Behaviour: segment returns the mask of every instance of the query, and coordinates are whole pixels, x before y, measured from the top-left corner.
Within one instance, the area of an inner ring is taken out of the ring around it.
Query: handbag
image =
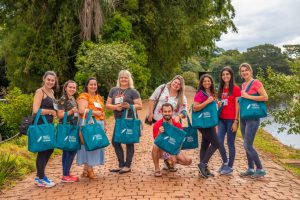
[[[23,118],[19,127],[19,134],[23,135],[27,135],[28,129],[30,125],[31,125],[33,121],[33,117],[31,116],[26,116],[28,117],[23,117]]]
[[[166,122],[163,122],[164,132],[159,134],[156,138],[154,142],[159,148],[168,153],[172,155],[177,155],[179,152],[184,141],[185,135],[186,137],[186,132]]]
[[[192,109],[192,126],[195,128],[208,128],[216,126],[218,123],[218,114],[217,103],[214,101],[213,101],[203,108],[202,110],[195,112]],[[208,97],[210,96],[203,91],[202,92]]]
[[[187,114],[188,127],[184,127],[184,129],[183,129],[186,133],[186,134],[182,147],[183,151],[185,149],[193,149],[198,148],[198,132],[197,128],[192,127],[190,120],[188,115]]]
[[[165,84],[160,92],[160,93],[156,102],[153,109],[152,113],[154,114],[154,112],[156,108],[162,93],[164,90],[166,86],[166,84]],[[144,122],[146,124],[151,125],[155,123],[156,121],[153,117],[152,121],[148,121],[148,115],[146,115]]]
[[[132,105],[130,105],[130,108],[123,111],[122,118],[116,119],[113,141],[119,143],[128,144],[135,143],[139,143],[140,139],[141,131],[141,121],[137,118],[136,111]],[[133,111],[133,118],[128,118],[128,111],[129,109]]]
[[[266,103],[263,101],[257,101],[248,99],[241,97],[239,98],[240,110],[240,118],[243,119],[256,119],[260,118],[267,117],[267,110]],[[252,80],[246,89],[245,92],[248,92],[252,85],[254,81],[255,80]],[[255,94],[251,95],[253,96],[259,96],[258,92]]]
[[[33,125],[30,125],[28,129],[27,136],[28,134],[28,150],[32,152],[39,152],[44,151],[50,149],[54,149],[55,147],[55,131],[54,124],[52,123],[48,123],[44,115],[43,115],[41,116],[41,111],[41,109],[39,109],[35,117]],[[42,119],[44,123],[39,125],[37,124],[40,117],[40,115],[42,118]]]
[[[76,151],[80,149],[81,148],[79,134],[79,126],[77,125],[71,124],[67,124],[67,120],[68,116],[66,111],[64,114],[63,123],[57,125],[57,129],[56,146],[57,148],[68,151]],[[69,116],[70,121],[72,122],[73,119],[72,116]]]
[[[88,113],[87,119],[81,128],[82,135],[84,142],[85,147],[87,151],[91,151],[102,148],[106,147],[110,144],[105,132],[100,124],[98,124],[96,120],[92,114],[92,109],[90,109]],[[94,123],[90,124],[88,123],[91,117]]]

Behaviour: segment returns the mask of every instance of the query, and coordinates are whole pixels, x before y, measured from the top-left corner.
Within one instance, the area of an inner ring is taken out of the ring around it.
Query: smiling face
[[[44,78],[43,82],[44,80],[44,86],[49,89],[52,89],[53,88],[55,84],[56,78],[54,75],[48,75]]]
[[[229,71],[225,70],[224,70],[221,75],[222,79],[224,82],[225,83],[229,83],[231,79],[231,75]]]
[[[207,89],[211,89],[210,88],[212,84],[212,82],[209,77],[205,77],[203,80],[202,87],[203,85],[203,88]]]
[[[75,94],[76,90],[76,83],[72,82],[70,84],[69,82],[65,89],[66,94],[69,96],[73,96]]]
[[[173,111],[171,106],[163,106],[162,109],[162,113],[163,117],[166,121],[170,121],[172,119]]]
[[[252,73],[247,67],[243,66],[240,68],[240,73],[241,77],[245,80],[249,80],[252,76]]]
[[[119,80],[120,86],[124,87],[128,87],[129,85],[129,80],[128,76],[127,76],[124,74],[123,74],[119,76]]]
[[[171,83],[171,85],[170,85],[173,90],[178,91],[181,89],[181,83],[179,79],[174,79]]]
[[[96,93],[97,89],[97,81],[93,79],[91,80],[90,80],[87,86],[87,88],[88,92],[92,93]]]

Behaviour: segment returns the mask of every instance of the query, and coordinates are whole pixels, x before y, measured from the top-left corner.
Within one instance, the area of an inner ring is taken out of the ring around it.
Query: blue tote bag
[[[29,126],[27,136],[28,134],[28,150],[32,152],[39,152],[44,151],[50,149],[54,149],[55,147],[55,131],[54,124],[52,123],[48,123],[44,115],[41,116],[41,109],[39,109],[36,115],[34,120],[34,124]],[[37,124],[40,117],[42,117],[44,124]]]
[[[85,147],[87,151],[91,151],[102,148],[106,147],[110,144],[105,132],[100,124],[99,125],[93,116],[92,119],[94,123],[90,124],[89,125],[89,121],[92,115],[92,110],[90,110],[84,124],[81,128],[82,135],[83,137]]]
[[[57,148],[68,151],[75,151],[79,150],[81,146],[80,144],[79,131],[79,125],[67,124],[67,120],[68,116],[67,117],[67,112],[64,113],[63,123],[57,125],[56,146]],[[72,116],[69,116],[71,122],[73,121]]]
[[[187,115],[188,127],[184,127],[184,129],[183,129],[186,133],[186,134],[182,147],[183,150],[188,149],[193,149],[198,148],[198,132],[197,128],[192,127],[189,117]]]
[[[267,110],[266,103],[263,101],[257,101],[248,99],[241,97],[239,98],[240,110],[240,118],[243,119],[256,119],[260,118],[267,117]],[[254,80],[253,79],[246,89],[245,92],[248,92],[251,87]],[[256,93],[258,94],[254,94],[253,96],[257,96],[260,94]]]
[[[177,155],[179,152],[181,148],[184,141],[185,135],[186,137],[186,132],[174,126],[173,126],[166,122],[163,122],[164,132],[159,134],[156,138],[154,142],[159,148],[168,153],[172,155]]]
[[[204,108],[202,110],[195,112],[192,109],[192,126],[195,128],[208,128],[216,126],[218,123],[218,114],[217,103],[214,101],[213,101]],[[203,90],[202,92],[208,97],[209,97]]]
[[[130,105],[130,108],[133,112],[133,118],[127,118],[128,113],[128,109],[127,109],[123,111],[122,118],[116,119],[115,130],[114,135],[114,139],[113,137],[114,142],[126,144],[137,143],[139,143],[140,139],[141,129],[141,121],[137,118],[136,111],[132,105]]]

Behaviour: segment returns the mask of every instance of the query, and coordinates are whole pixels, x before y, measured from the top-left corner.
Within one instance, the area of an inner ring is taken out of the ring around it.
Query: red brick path
[[[174,173],[166,173],[160,178],[153,177],[154,169],[151,158],[152,132],[150,126],[144,126],[144,135],[142,136],[140,144],[137,144],[131,173],[121,175],[108,172],[109,169],[117,166],[116,157],[111,145],[106,150],[106,162],[104,166],[96,167],[95,170],[98,176],[98,180],[90,180],[86,178],[81,178],[79,183],[61,183],[60,180],[62,168],[61,165],[61,157],[57,157],[51,160],[47,167],[46,172],[49,177],[54,180],[57,184],[54,188],[46,189],[35,187],[33,183],[35,173],[30,174],[27,178],[19,182],[12,188],[0,195],[0,199],[49,199],[53,200],[76,199],[93,199],[97,200],[102,199],[106,200],[121,199],[194,199],[251,199],[255,200],[260,199],[300,199],[300,180],[262,154],[262,163],[267,171],[267,175],[264,179],[256,180],[249,178],[240,178],[237,173],[246,168],[245,153],[240,139],[236,141],[237,153],[233,175],[229,176],[219,176],[216,171],[219,167],[221,163],[219,153],[215,154],[209,164],[209,166],[216,175],[214,178],[204,179],[200,177],[196,165],[199,161],[198,156],[198,150],[191,150],[186,152],[192,157],[193,161],[192,165],[188,167],[178,166],[179,170]],[[72,168],[72,173],[79,176],[83,168],[75,165]],[[114,120],[112,118],[108,120],[109,128],[108,133],[110,138],[112,132]],[[142,120],[147,110],[147,103],[145,103],[143,111],[139,113]],[[188,99],[191,100],[194,92],[189,90],[187,93]]]

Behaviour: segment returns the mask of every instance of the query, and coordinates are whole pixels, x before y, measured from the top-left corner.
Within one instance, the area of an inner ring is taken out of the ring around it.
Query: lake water
[[[291,146],[295,148],[300,149],[300,134],[287,134],[287,130],[285,130],[282,132],[278,133],[278,129],[282,126],[279,124],[274,122],[271,117],[266,118],[272,121],[272,123],[270,124],[265,126],[263,129],[268,132],[274,137],[282,143],[286,145]]]

